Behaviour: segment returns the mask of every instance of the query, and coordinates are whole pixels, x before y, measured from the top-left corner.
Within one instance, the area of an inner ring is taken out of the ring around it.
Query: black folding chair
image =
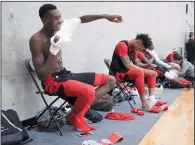
[[[51,116],[50,122],[49,123],[45,129],[46,129],[47,132],[47,130],[51,124],[52,120],[53,120],[57,127],[57,128],[59,131],[62,137],[63,134],[60,128],[60,126],[58,122],[58,120],[62,119],[63,118],[55,119],[54,116],[57,112],[59,110],[67,103],[66,99],[65,100],[56,111],[52,113],[50,107],[57,101],[61,98],[65,98],[67,97],[65,95],[61,96],[57,95],[60,94],[64,94],[61,92],[60,91],[64,91],[62,86],[60,87],[58,91],[59,91],[59,92],[55,94],[49,94],[41,89],[36,80],[34,75],[32,74],[35,73],[35,69],[34,71],[30,64],[30,59],[27,59],[25,62],[26,67],[31,76],[32,80],[34,81],[35,85],[36,86],[38,91],[36,91],[36,94],[40,94],[46,106],[46,109],[35,119],[37,120],[48,110]],[[48,105],[48,104],[44,96],[44,95],[55,96],[57,96],[57,98]],[[30,130],[32,127],[31,125],[28,129]]]
[[[135,87],[134,83],[132,82],[134,81],[128,80],[126,82],[126,80],[123,82],[116,81],[117,87],[118,87],[120,91],[116,94],[116,96],[121,94],[122,92],[123,94],[126,98],[130,98],[130,100],[128,99],[125,100],[129,103],[129,104],[132,109],[133,109],[133,107],[130,101],[131,100],[134,102],[135,105],[136,103],[132,96],[130,95],[132,94],[127,95],[127,94],[123,92],[123,90],[127,90],[128,93],[127,87]],[[113,76],[114,76],[114,74],[110,67],[111,63],[111,60],[107,59],[104,59],[104,63],[105,63],[108,69],[110,74]]]

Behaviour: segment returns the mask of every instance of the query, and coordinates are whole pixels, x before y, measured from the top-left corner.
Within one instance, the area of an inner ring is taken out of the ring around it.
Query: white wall
[[[101,20],[86,24],[80,25],[78,29],[76,30],[71,42],[64,45],[63,50],[63,54],[64,66],[73,71],[77,72],[90,71],[103,72],[107,73],[107,70],[103,62],[103,58],[111,58],[114,47],[117,42],[124,39],[134,39],[137,33],[149,33],[153,39],[157,50],[161,56],[165,56],[175,47],[184,46],[184,28],[185,22],[184,18],[185,14],[185,3],[168,2],[149,2],[145,3],[125,2],[103,2],[99,3],[95,2],[56,2],[55,4],[61,11],[63,16],[67,18],[89,14],[115,14],[122,15],[125,23],[119,24],[111,23],[105,20]],[[35,87],[25,67],[24,63],[25,59],[29,58],[30,54],[28,42],[31,35],[42,27],[42,25],[38,15],[38,9],[44,2],[11,2],[7,3],[3,2],[2,17],[3,23],[2,32],[3,36],[2,49],[3,58],[2,69],[2,105],[3,109],[7,109],[11,108],[16,110],[19,114],[21,119],[26,119],[34,116],[39,109],[43,107],[43,103],[39,96],[35,95]],[[48,98],[53,98],[49,96]]]

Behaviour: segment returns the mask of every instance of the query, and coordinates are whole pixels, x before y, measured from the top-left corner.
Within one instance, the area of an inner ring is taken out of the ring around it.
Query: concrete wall
[[[186,42],[189,38],[189,32],[194,32],[194,2],[186,2],[186,5],[188,5],[188,13],[186,14],[185,23],[186,27],[185,25],[186,31],[186,36],[185,34],[186,38],[185,36],[186,40],[185,38]]]
[[[80,25],[78,29],[76,30],[71,42],[64,45],[63,50],[63,54],[64,66],[75,72],[92,71],[108,73],[103,61],[103,58],[111,58],[114,47],[117,42],[123,39],[133,39],[137,33],[149,33],[153,39],[157,50],[160,56],[165,56],[175,47],[184,47],[185,3],[168,2],[149,2],[145,3],[125,2],[103,2],[99,3],[95,2],[57,2],[55,3],[61,11],[63,16],[67,18],[89,14],[115,14],[122,15],[125,23],[119,24],[111,23],[105,20],[101,20],[86,24]],[[2,105],[3,109],[7,109],[11,108],[16,110],[22,120],[33,117],[38,110],[44,106],[40,97],[34,93],[36,89],[24,65],[25,59],[30,58],[29,43],[29,39],[32,34],[40,29],[42,25],[38,15],[38,9],[44,2],[11,2],[7,3],[3,2],[2,18],[3,22],[2,33],[3,38],[2,45],[3,62],[2,65]],[[47,99],[52,100],[52,97],[48,96]]]

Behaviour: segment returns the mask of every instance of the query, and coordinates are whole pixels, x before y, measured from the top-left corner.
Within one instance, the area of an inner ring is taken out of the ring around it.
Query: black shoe
[[[187,83],[186,88],[189,89],[193,88],[192,84],[188,84]]]
[[[192,85],[193,89],[195,86],[195,82],[193,80]]]

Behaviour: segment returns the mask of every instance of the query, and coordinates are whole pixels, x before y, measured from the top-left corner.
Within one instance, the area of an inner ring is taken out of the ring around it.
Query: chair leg
[[[135,103],[133,104],[137,104],[136,103],[134,99],[130,94],[129,92],[128,95],[129,93],[130,99],[131,100]],[[126,89],[127,91],[128,92],[127,88],[127,87],[129,84],[127,84],[127,86],[126,85],[124,89]]]
[[[127,85],[128,87],[130,83],[129,83],[126,85],[123,84],[124,88],[121,87],[119,83],[117,83],[117,85],[121,91],[120,90],[119,95],[121,92],[125,95],[126,99],[128,97],[127,94],[123,93],[123,91],[121,90],[126,89],[128,92],[127,87]],[[136,103],[132,96],[129,94],[131,101],[132,99],[135,105]]]
[[[132,99],[134,103],[135,105],[136,103],[133,97],[132,98]]]
[[[132,110],[133,108],[133,107],[129,100],[126,101],[129,103],[129,104],[131,108]]]
[[[126,100],[129,104],[131,108],[132,110],[133,108],[133,107],[130,101],[128,100]],[[119,91],[121,92],[117,94],[120,95],[120,93],[123,93],[126,98],[128,97],[127,94],[126,94],[121,91]],[[133,99],[132,96],[131,98]]]
[[[54,117],[51,111],[49,106],[46,101],[42,93],[41,92],[41,96],[50,114],[52,119],[54,120],[54,122],[56,125],[61,135],[62,137],[63,135],[63,134],[60,128],[58,123]]]
[[[57,111],[61,109],[62,107],[66,102],[65,100],[63,104],[62,102],[62,105],[59,107],[58,108],[53,114],[54,116],[57,112]],[[46,130],[48,129],[51,124],[52,119],[51,117],[49,124],[47,125]]]
[[[46,108],[37,118],[37,120],[45,113],[49,106],[50,107],[61,97],[57,97],[55,100],[50,103],[50,106],[49,104],[47,108],[46,106]]]
[[[131,97],[131,98],[134,103],[135,105],[136,103],[133,97]],[[129,83],[124,87],[127,88],[125,87],[130,86],[130,83]],[[130,94],[129,93],[129,95],[130,95]]]
[[[58,123],[51,112],[50,108],[48,108],[48,110],[52,118],[53,121],[54,119],[54,122],[56,125],[62,137],[63,135],[63,134],[60,128]]]
[[[31,125],[26,129],[29,131],[33,128],[37,127],[39,125],[33,125],[35,126]]]

